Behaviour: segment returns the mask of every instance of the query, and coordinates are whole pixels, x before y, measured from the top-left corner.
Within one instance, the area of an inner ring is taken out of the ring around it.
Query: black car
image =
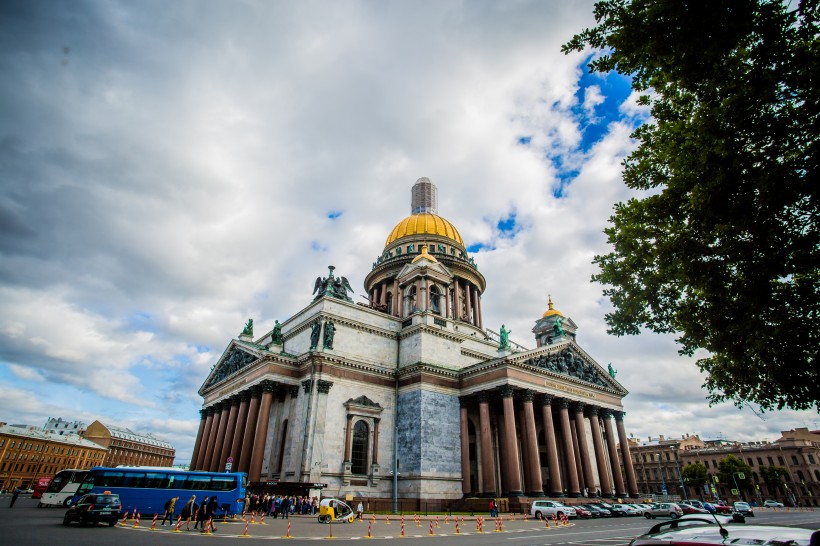
[[[76,521],[81,525],[92,523],[96,524],[102,522],[108,523],[109,526],[114,526],[118,520],[120,515],[121,505],[119,495],[115,494],[106,493],[104,494],[89,494],[82,497],[67,510],[64,516],[63,525],[69,525],[72,521]]]

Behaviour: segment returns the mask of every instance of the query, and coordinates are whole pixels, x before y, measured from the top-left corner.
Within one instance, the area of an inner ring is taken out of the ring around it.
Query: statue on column
[[[272,332],[271,339],[271,344],[282,345],[283,341],[281,331],[281,326],[277,319]]]
[[[321,329],[321,323],[319,319],[317,319],[311,324],[310,346],[309,350],[315,350],[318,346]]]
[[[333,341],[335,333],[335,327],[333,323],[328,319],[325,323],[324,327],[323,348],[328,349],[333,349]]]
[[[554,337],[560,337],[565,335],[565,331],[562,327],[562,321],[563,323],[562,317],[558,316],[555,321],[552,327]]]
[[[608,366],[608,370],[609,374],[613,379],[616,377],[617,371],[612,365],[612,363],[609,363]]]
[[[512,331],[506,329],[503,323],[500,330],[500,341],[499,350],[507,350],[510,348],[509,339],[509,334]]]
[[[241,335],[251,336],[252,338],[253,334],[253,319],[251,318],[252,319],[248,319],[247,323],[246,323],[242,332]]]

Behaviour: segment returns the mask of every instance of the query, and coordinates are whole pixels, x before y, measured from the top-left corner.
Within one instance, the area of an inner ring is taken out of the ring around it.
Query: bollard
[[[432,536],[434,535],[433,523],[431,519],[429,525],[429,535]]]
[[[149,529],[149,531],[155,531],[156,523],[158,515],[159,514],[155,514],[153,518],[152,523]]]
[[[329,524],[329,536],[325,538],[331,539],[335,538],[334,537],[332,533],[332,521],[330,521]]]
[[[372,523],[371,521],[368,525],[368,527],[367,536],[363,538],[371,539],[373,538],[371,533],[372,529]]]
[[[460,534],[460,528],[458,520],[456,518],[455,525],[455,532],[456,534]]]
[[[174,530],[175,533],[179,533],[181,532],[179,528],[180,528],[182,517],[180,514]]]
[[[261,516],[260,523],[261,525],[265,525],[264,520],[265,515],[264,512],[263,512]]]
[[[550,527],[549,522],[549,517],[544,517],[545,527],[547,529],[551,528]]]
[[[414,518],[416,522],[417,526],[417,527],[421,527],[420,518],[420,517],[414,514]]]
[[[483,533],[483,517],[479,516],[476,520],[476,531],[479,533]]]
[[[291,536],[291,524],[290,520],[288,520],[287,531],[287,533],[285,537],[282,537],[286,539],[290,539],[294,538]]]
[[[447,515],[445,515],[444,522],[445,525],[448,525],[449,523],[449,519]]]
[[[389,519],[389,515],[390,514],[386,515],[385,521],[385,525],[390,525]]]
[[[204,534],[209,535],[213,534],[212,533],[212,518],[209,518],[205,527],[205,531]]]
[[[249,538],[250,536],[248,533],[248,529],[249,523],[246,519],[245,524],[245,526],[244,531],[242,535],[240,535],[240,538]]]
[[[500,518],[496,518],[495,521],[495,528],[493,532],[497,532],[496,533],[500,532],[499,519]]]
[[[254,511],[252,511],[251,514],[251,518],[250,523],[253,524],[257,524],[257,522],[255,520],[255,516],[256,512]]]
[[[400,535],[403,539],[405,536],[405,524],[403,520],[401,523],[401,531]]]
[[[127,516],[128,518],[128,513],[126,512],[123,516],[123,518],[121,522],[121,526],[126,526]]]
[[[135,522],[133,526],[133,528],[139,528],[140,517],[140,513],[137,512],[135,518]]]
[[[435,527],[437,528],[441,527],[439,525],[439,517],[437,514],[435,522]]]

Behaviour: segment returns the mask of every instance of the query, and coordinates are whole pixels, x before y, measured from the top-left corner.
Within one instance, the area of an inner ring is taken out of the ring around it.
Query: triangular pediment
[[[200,393],[230,377],[251,364],[263,356],[260,351],[255,351],[246,343],[241,344],[234,340],[226,349],[214,367],[201,388]]]
[[[397,278],[401,280],[411,276],[419,272],[420,269],[426,268],[428,273],[435,277],[453,278],[453,274],[448,268],[438,261],[433,262],[424,259],[414,263],[405,264],[398,275]]]
[[[627,391],[600,365],[572,341],[549,347],[542,347],[521,355],[515,355],[514,361],[520,364],[529,366],[557,374],[567,376],[602,388],[613,389],[625,395]]]
[[[344,404],[347,406],[354,405],[362,407],[378,409],[381,410],[382,406],[376,402],[373,401],[366,396],[362,395],[355,399],[350,399]]]

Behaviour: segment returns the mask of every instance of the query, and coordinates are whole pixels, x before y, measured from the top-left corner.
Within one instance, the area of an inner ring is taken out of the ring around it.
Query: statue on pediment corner
[[[250,318],[245,325],[241,335],[254,337],[253,336],[253,320],[254,319]]]
[[[271,344],[282,345],[283,343],[282,335],[281,330],[281,326],[278,320],[276,320],[271,336]]]
[[[311,324],[310,346],[309,350],[314,351],[318,346],[321,330],[321,323],[319,319],[317,319]]]

